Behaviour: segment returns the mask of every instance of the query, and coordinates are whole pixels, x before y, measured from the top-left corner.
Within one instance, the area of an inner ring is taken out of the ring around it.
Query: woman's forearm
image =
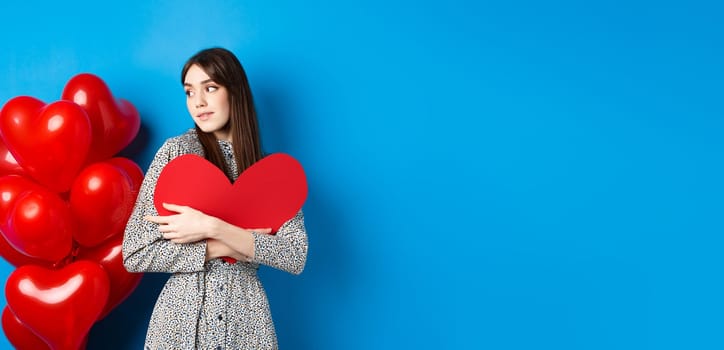
[[[236,252],[225,244],[217,240],[213,239],[206,239],[206,261],[222,257],[229,257],[233,258],[237,260],[244,260],[247,259],[238,252]]]
[[[207,249],[207,259],[211,259],[217,257],[227,256],[244,261],[251,261],[254,257],[254,238],[251,231],[230,224],[222,220],[217,220],[210,231],[208,242],[212,247]]]

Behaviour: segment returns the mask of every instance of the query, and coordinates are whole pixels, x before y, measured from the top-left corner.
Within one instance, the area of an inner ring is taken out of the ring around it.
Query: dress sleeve
[[[177,244],[163,238],[157,224],[144,220],[144,216],[158,214],[153,202],[155,187],[160,173],[164,166],[180,152],[174,149],[173,143],[167,140],[158,151],[150,165],[139,192],[135,206],[125,229],[122,250],[124,266],[130,272],[196,272],[204,270],[206,254],[206,240],[184,244]]]
[[[254,263],[267,265],[294,274],[300,274],[303,270],[306,262],[308,249],[308,239],[304,223],[304,216],[301,209],[294,217],[283,224],[275,235],[259,233],[254,233]]]

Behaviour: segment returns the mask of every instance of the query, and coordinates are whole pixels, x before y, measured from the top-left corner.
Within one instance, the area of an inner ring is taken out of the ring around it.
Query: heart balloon
[[[8,278],[5,290],[8,306],[21,322],[31,330],[53,349],[73,350],[81,347],[88,332],[103,310],[109,294],[109,281],[106,272],[96,263],[88,261],[77,261],[57,270],[51,270],[31,265],[26,265],[16,269]]]
[[[21,253],[30,257],[44,260],[50,262],[58,262],[64,258],[70,253],[72,246],[72,235],[74,224],[68,204],[55,193],[50,191],[19,175],[11,175],[0,178],[0,229],[10,245]]]
[[[144,178],[144,174],[142,170],[139,165],[130,159],[122,157],[114,157],[106,160],[106,162],[122,168],[131,179],[132,181],[132,192],[136,195],[140,189],[142,183]]]
[[[0,176],[3,176],[13,174],[25,174],[24,169],[19,165],[17,161],[2,140],[0,140]]]
[[[108,275],[110,284],[110,294],[107,302],[99,319],[103,318],[128,297],[139,284],[143,275],[139,273],[129,273],[123,265],[122,248],[123,237],[119,236],[97,247],[91,248],[81,248],[77,257],[80,260],[87,260],[96,262],[102,266]]]
[[[29,179],[24,176],[18,175],[10,175],[6,176],[0,177],[0,229],[5,228],[11,212],[15,205],[16,200],[20,195],[30,191],[46,191],[44,187]]]
[[[21,322],[7,306],[3,309],[2,316],[2,328],[8,340],[16,350],[50,350],[47,344],[40,338],[36,335]]]
[[[0,254],[7,262],[16,267],[30,264],[39,265],[47,267],[51,267],[53,265],[49,262],[45,261],[41,259],[35,258],[30,257],[22,253],[9,244],[4,234],[0,234]]]
[[[302,207],[307,195],[307,187],[306,178],[301,164],[291,156],[282,153],[278,153],[267,156],[242,172],[233,185],[220,169],[202,157],[191,154],[176,157],[164,167],[159,175],[154,196],[154,204],[160,216],[174,214],[163,207],[162,203],[168,203],[189,206],[242,228],[272,228],[272,232],[276,232],[282,224],[293,217]]]
[[[86,111],[92,126],[92,146],[87,160],[88,164],[111,157],[130,144],[137,134],[140,127],[140,117],[138,112],[132,104],[126,100],[114,98],[105,82],[97,76],[87,73],[83,73],[72,77],[67,83],[62,93],[62,99],[74,102]]]
[[[30,257],[20,252],[8,243],[5,232],[8,231],[8,216],[13,208],[16,200],[20,194],[22,194],[31,189],[38,189],[43,190],[42,187],[27,179],[22,176],[15,175],[0,177],[0,255],[8,262],[16,267],[28,264],[51,265],[43,260]]]
[[[123,168],[104,162],[99,162],[91,165],[82,170],[72,185],[70,195],[70,207],[79,228],[73,233],[73,237],[81,246],[92,247],[114,236],[122,233],[133,208],[136,199],[132,192],[133,181]]]
[[[20,96],[8,101],[0,111],[0,135],[19,165],[34,179],[51,190],[57,192],[66,192],[84,162],[88,153],[91,139],[91,125],[85,111],[74,103],[67,101],[59,101],[48,104],[32,97]]]
[[[17,199],[20,195],[29,191],[41,191],[45,189],[36,183],[20,175],[10,175],[6,176],[0,177],[0,229],[4,230],[7,226],[8,216],[13,208]]]

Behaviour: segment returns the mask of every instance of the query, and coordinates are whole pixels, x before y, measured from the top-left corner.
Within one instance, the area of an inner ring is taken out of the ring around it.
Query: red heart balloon
[[[31,265],[26,265],[16,269],[8,278],[5,290],[8,306],[19,320],[49,345],[53,349],[75,350],[81,347],[88,332],[102,311],[109,295],[109,281],[106,272],[96,263],[88,261],[77,261],[66,266],[59,270],[51,270]]]
[[[92,164],[81,171],[72,185],[70,195],[70,206],[75,219],[78,224],[78,229],[73,233],[73,237],[81,246],[92,247],[116,235],[120,235],[123,231],[133,208],[136,199],[132,192],[132,181],[123,168],[104,162]]]
[[[0,176],[3,176],[13,174],[17,174],[24,175],[25,173],[24,169],[19,165],[17,161],[2,140],[0,140]]]
[[[67,83],[62,93],[62,99],[74,102],[86,111],[92,126],[92,146],[87,160],[88,164],[111,157],[130,144],[137,134],[140,127],[140,117],[138,112],[130,102],[120,99],[115,99],[105,82],[100,78],[92,74],[84,73],[72,77]]]
[[[70,253],[72,246],[72,234],[74,226],[70,210],[66,202],[56,194],[45,189],[41,186],[18,175],[11,175],[0,178],[0,229],[10,245],[21,253],[30,257],[44,260],[50,262],[58,262]]]
[[[0,234],[0,255],[8,262],[16,267],[28,264],[51,265],[42,260],[30,257],[20,252],[16,249],[7,241],[5,232],[8,231],[8,216],[13,207],[18,196],[23,193],[31,189],[42,189],[42,187],[29,180],[19,175],[9,175],[11,176],[0,177]]]
[[[122,157],[114,157],[106,160],[106,162],[122,168],[130,178],[132,183],[132,192],[136,195],[140,189],[142,183],[144,178],[144,174],[142,170],[139,165],[130,159]]]
[[[59,101],[48,104],[32,97],[20,96],[9,100],[0,111],[0,135],[13,156],[27,173],[41,184],[56,192],[66,192],[84,162],[90,145],[91,135],[90,123],[84,110],[74,103],[67,101]]]
[[[10,175],[6,176],[0,177],[0,229],[6,229],[10,213],[14,207],[17,199],[20,195],[30,191],[46,191],[45,188],[33,181],[21,175]]]
[[[23,324],[6,305],[2,313],[2,328],[8,340],[16,350],[41,350],[50,349],[46,343]]]
[[[170,215],[174,213],[163,208],[162,203],[168,203],[189,206],[243,228],[271,228],[275,233],[282,224],[293,217],[302,207],[307,195],[307,187],[306,178],[301,164],[291,156],[281,153],[275,153],[264,158],[242,172],[233,185],[219,168],[200,156],[191,154],[179,156],[170,161],[160,173],[155,190],[154,203],[159,215]]]
[[[53,265],[51,263],[40,259],[30,257],[22,253],[16,249],[11,245],[9,243],[5,237],[4,234],[0,234],[0,255],[9,263],[16,267],[31,264],[43,266],[47,267],[51,267]]]
[[[143,275],[138,273],[129,273],[123,265],[122,248],[123,237],[119,236],[97,247],[91,248],[81,248],[77,258],[83,260],[88,260],[96,262],[102,266],[108,275],[110,283],[110,294],[107,302],[99,319],[103,318],[128,297],[139,284]]]
[[[44,260],[32,258],[20,252],[11,245],[5,237],[5,233],[8,229],[7,223],[9,214],[15,204],[15,201],[21,193],[22,194],[31,189],[43,189],[31,181],[19,175],[12,175],[0,177],[0,234],[0,254],[8,262],[16,267],[29,264],[36,264]]]

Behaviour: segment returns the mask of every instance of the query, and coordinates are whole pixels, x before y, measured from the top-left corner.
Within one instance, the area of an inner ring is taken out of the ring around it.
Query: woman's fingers
[[[168,210],[171,211],[179,213],[186,211],[191,207],[179,205],[167,203],[162,203],[163,207]]]
[[[170,216],[152,216],[148,215],[150,216],[145,216],[144,219],[151,222],[159,224],[166,224],[170,222]]]
[[[176,231],[171,228],[171,225],[159,225],[159,231],[162,233],[166,233]]]
[[[162,237],[165,239],[170,240],[175,243],[184,243],[180,241],[187,239],[179,236],[177,232],[173,231],[165,231],[167,232],[162,232]]]
[[[262,233],[268,234],[271,233],[272,229],[270,228],[257,228],[253,229],[245,229],[248,231]]]
[[[164,234],[164,238],[174,243],[179,244],[183,244],[195,242],[196,241],[188,237],[176,237],[175,233]]]

